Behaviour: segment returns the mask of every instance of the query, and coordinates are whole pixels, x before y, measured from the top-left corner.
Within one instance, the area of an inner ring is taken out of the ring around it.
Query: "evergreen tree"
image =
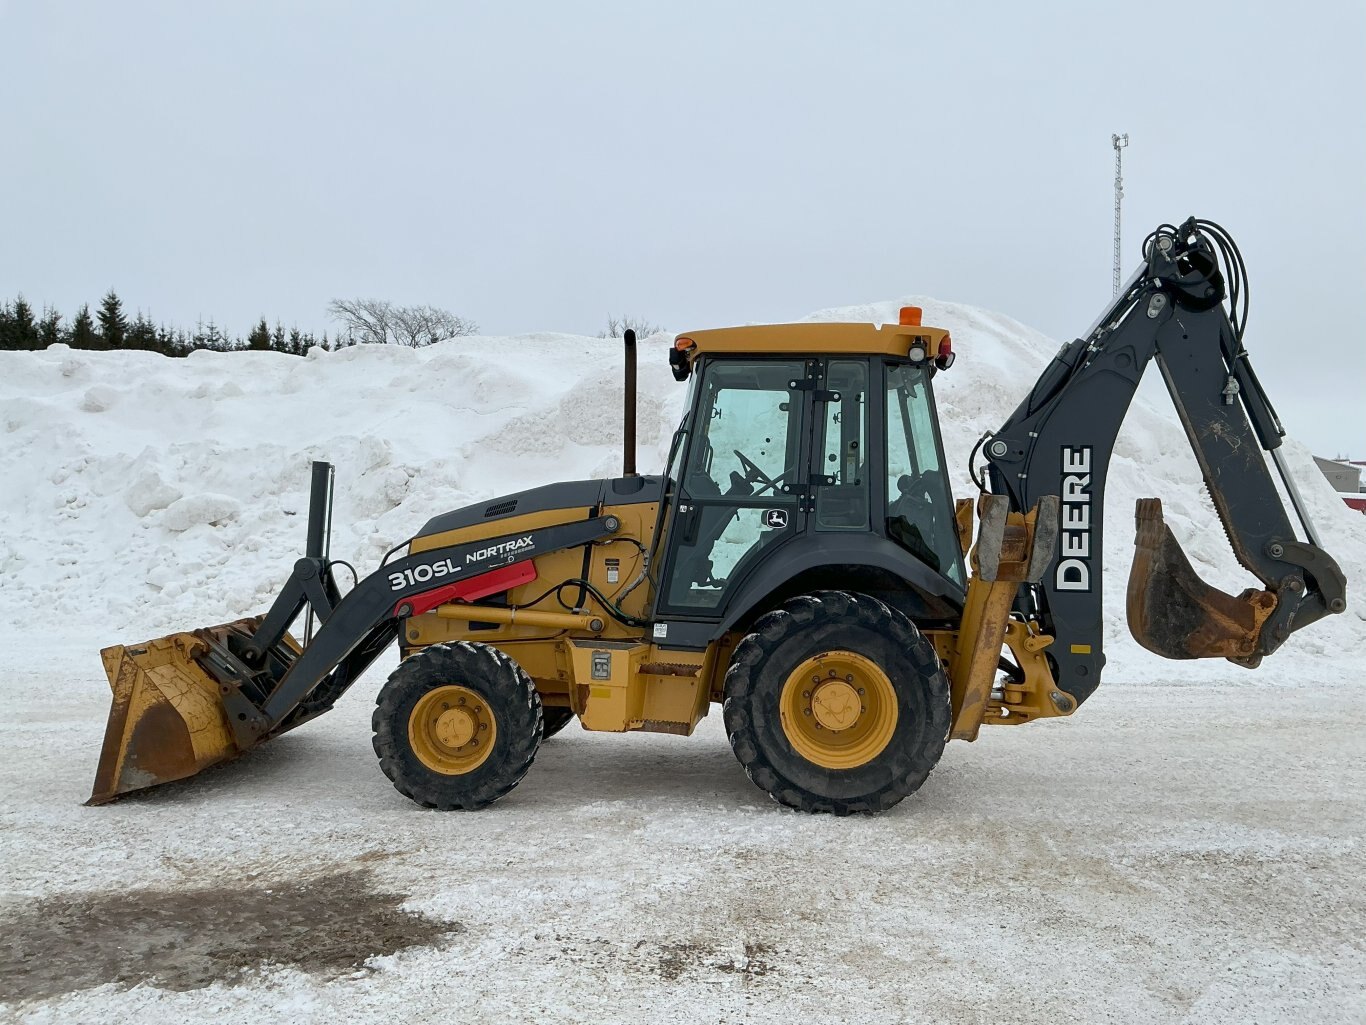
[[[263,351],[271,348],[271,334],[266,320],[263,316],[258,323],[252,330],[247,339],[247,347],[254,351]]]
[[[234,347],[231,338],[220,331],[220,330],[211,318],[207,325],[202,331],[203,347],[214,351],[223,352],[228,351]]]
[[[98,316],[100,337],[105,349],[120,349],[126,347],[127,321],[123,313],[121,301],[111,288],[103,299]]]
[[[135,319],[128,330],[126,338],[126,348],[150,351],[157,351],[157,333],[154,324],[139,311]]]
[[[348,347],[359,342],[353,331],[340,332],[331,340],[325,331],[318,337],[295,326],[287,330],[278,319],[273,329],[263,315],[245,339],[227,334],[212,321],[199,320],[193,333],[165,324],[158,324],[140,309],[132,319],[126,315],[122,301],[112,289],[104,297],[94,314],[88,304],[82,304],[74,318],[68,319],[55,309],[45,307],[39,317],[21,294],[13,301],[0,302],[0,350],[38,349],[64,343],[81,350],[127,349],[151,351],[167,356],[185,356],[199,348],[223,352],[245,349],[281,352],[305,357],[311,347],[321,344],[324,349]]]
[[[9,327],[10,344],[6,347],[18,350],[37,349],[39,341],[39,332],[32,308],[20,294],[16,299],[10,312]]]
[[[160,325],[156,328],[155,337],[155,343],[156,351],[166,356],[176,356],[184,354],[178,348],[176,332],[164,325]]]
[[[99,347],[99,338],[95,331],[93,321],[87,304],[83,304],[77,314],[72,327],[70,338],[70,345],[76,349],[94,349]]]
[[[55,310],[50,308],[45,311],[38,325],[39,345],[43,348],[66,341],[70,335],[60,327],[62,315]]]

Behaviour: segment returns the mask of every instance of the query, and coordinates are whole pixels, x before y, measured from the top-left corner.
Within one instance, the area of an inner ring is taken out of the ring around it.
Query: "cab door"
[[[657,613],[690,618],[717,619],[727,598],[762,559],[806,528],[809,480],[811,409],[815,385],[822,369],[820,360],[744,358],[705,358],[689,436],[680,471]]]

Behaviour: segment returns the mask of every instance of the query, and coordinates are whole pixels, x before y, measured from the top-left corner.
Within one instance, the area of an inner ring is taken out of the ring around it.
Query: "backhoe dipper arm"
[[[1064,345],[1020,407],[985,444],[991,492],[1009,496],[1013,510],[1026,511],[1041,496],[1055,494],[1061,498],[1060,536],[1055,559],[1039,585],[1022,585],[1016,608],[1057,639],[1049,649],[1058,686],[1081,703],[1097,688],[1104,663],[1102,587],[1105,482],[1116,436],[1149,361],[1156,358],[1236,557],[1267,589],[1235,597],[1216,590],[1197,578],[1164,522],[1158,500],[1139,501],[1137,551],[1129,589],[1129,621],[1135,637],[1149,649],[1171,658],[1228,657],[1249,667],[1277,648],[1293,630],[1346,607],[1344,574],[1322,548],[1279,450],[1284,432],[1251,367],[1240,341],[1247,308],[1237,309],[1245,278],[1236,247],[1219,226],[1192,218],[1178,228],[1164,224],[1145,243],[1145,263],[1085,337]],[[1260,449],[1271,452],[1308,543],[1298,540]],[[1233,284],[1231,319],[1223,304],[1227,293],[1215,246],[1223,256]]]

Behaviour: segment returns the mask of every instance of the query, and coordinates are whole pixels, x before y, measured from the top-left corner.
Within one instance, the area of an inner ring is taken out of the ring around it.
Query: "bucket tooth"
[[[1259,639],[1263,624],[1277,606],[1276,596],[1267,590],[1249,589],[1236,597],[1208,584],[1198,576],[1164,519],[1160,499],[1140,499],[1136,504],[1136,527],[1135,552],[1127,590],[1127,616],[1131,633],[1144,648],[1171,659],[1225,657],[1243,664],[1254,664],[1260,654]]]

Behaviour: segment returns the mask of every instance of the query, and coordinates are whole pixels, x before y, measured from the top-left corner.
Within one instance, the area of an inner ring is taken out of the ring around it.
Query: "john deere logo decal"
[[[1090,516],[1092,498],[1091,485],[1091,445],[1061,448],[1061,529],[1058,561],[1055,570],[1055,590],[1090,592],[1091,529]]]
[[[782,509],[770,509],[765,512],[764,517],[764,524],[768,527],[778,529],[785,528],[788,524],[788,513]]]

